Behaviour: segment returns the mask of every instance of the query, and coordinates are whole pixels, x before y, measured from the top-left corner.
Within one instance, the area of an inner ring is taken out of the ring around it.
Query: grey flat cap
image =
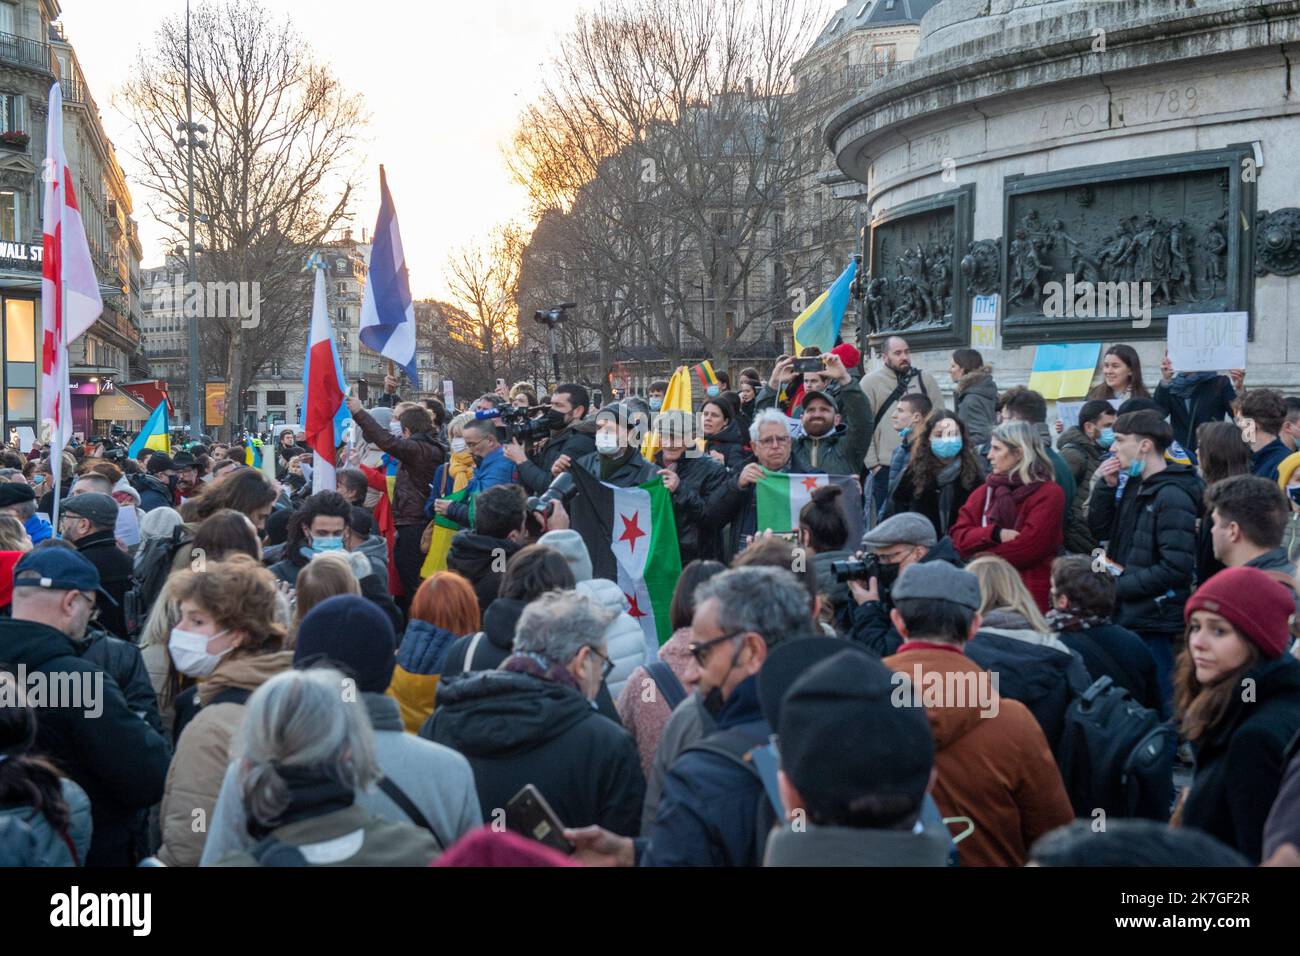
[[[864,548],[873,548],[901,544],[905,544],[932,547],[937,543],[936,531],[931,521],[922,514],[911,512],[905,512],[894,516],[879,524],[864,536],[861,543]]]
[[[72,496],[64,500],[62,507],[63,513],[86,518],[99,527],[111,528],[116,524],[120,505],[111,496],[100,493],[87,493]]]
[[[943,561],[937,560],[913,564],[904,569],[892,589],[892,600],[942,600],[977,611],[981,604],[981,594],[978,578],[972,573],[955,567]]]

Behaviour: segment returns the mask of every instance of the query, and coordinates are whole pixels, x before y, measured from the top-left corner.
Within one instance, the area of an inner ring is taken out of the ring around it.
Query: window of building
[[[5,361],[10,362],[35,362],[36,358],[34,303],[30,300],[9,299],[5,303],[5,332],[6,350]]]
[[[22,233],[20,212],[21,204],[19,194],[11,190],[2,190],[0,194],[0,240],[13,242],[20,241]]]
[[[25,119],[23,113],[23,97],[17,94],[5,93],[0,93],[0,132],[25,131]],[[9,4],[0,3],[1,7]]]
[[[0,33],[11,34],[15,34],[16,12],[16,4],[9,2],[0,2]]]
[[[266,404],[269,406],[282,406],[286,404],[286,391],[282,390],[270,390],[266,392]]]
[[[281,367],[281,363],[277,360],[272,360],[269,364],[269,373],[273,376],[279,376],[282,374]]]

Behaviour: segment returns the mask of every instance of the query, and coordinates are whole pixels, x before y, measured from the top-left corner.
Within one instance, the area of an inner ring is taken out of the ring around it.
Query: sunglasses
[[[700,667],[705,666],[712,648],[716,645],[742,635],[746,631],[734,631],[704,642],[691,642],[688,646],[688,650]]]

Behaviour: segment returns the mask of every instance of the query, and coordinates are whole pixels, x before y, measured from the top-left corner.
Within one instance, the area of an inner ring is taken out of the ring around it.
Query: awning
[[[93,408],[93,419],[101,421],[134,422],[147,421],[152,411],[133,396],[119,390],[103,394],[96,398]]]

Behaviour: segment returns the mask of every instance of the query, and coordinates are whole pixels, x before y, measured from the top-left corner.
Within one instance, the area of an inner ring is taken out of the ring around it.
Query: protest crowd
[[[161,435],[92,438],[64,449],[0,450],[0,864],[36,866],[1155,866],[1300,864],[1300,590],[1300,399],[1246,384],[1244,371],[1180,372],[1167,361],[1152,384],[1130,345],[1111,345],[1076,421],[1049,420],[1048,399],[1023,385],[1001,390],[977,350],[952,352],[947,392],[895,336],[869,357],[848,343],[779,359],[771,370],[681,369],[697,396],[683,402],[678,377],[603,402],[583,384],[559,383],[546,396],[504,385],[458,409],[403,398],[395,375],[370,407],[349,396],[350,434],[327,463],[300,427],[229,443]]]

